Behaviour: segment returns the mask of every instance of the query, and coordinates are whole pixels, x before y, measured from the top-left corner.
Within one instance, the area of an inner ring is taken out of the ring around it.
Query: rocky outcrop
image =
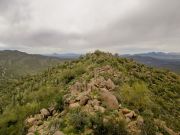
[[[108,108],[113,109],[118,109],[119,108],[119,104],[116,98],[112,93],[105,89],[101,89],[100,93],[102,101],[104,101]]]
[[[98,113],[106,114],[106,112],[113,110],[115,113],[116,118],[112,118],[112,116],[108,116],[108,114],[104,119],[103,117],[103,122],[107,122],[110,120],[123,120],[125,121],[127,125],[128,131],[131,135],[137,135],[141,133],[141,129],[140,126],[142,126],[144,122],[143,118],[135,113],[135,112],[126,108],[123,108],[119,103],[115,96],[113,95],[113,91],[116,87],[114,83],[110,78],[106,79],[98,74],[107,73],[113,74],[113,69],[109,66],[104,66],[106,67],[96,69],[95,72],[97,72],[96,76],[93,78],[88,82],[84,82],[80,83],[82,81],[78,81],[69,87],[69,92],[63,97],[66,107],[61,113],[52,106],[47,109],[45,108],[41,109],[39,114],[32,116],[26,120],[26,125],[28,133],[28,135],[30,135],[36,132],[40,134],[41,135],[64,135],[63,131],[59,131],[59,126],[56,125],[52,126],[53,121],[57,121],[62,118],[68,116],[69,111],[80,107],[82,112],[86,112],[89,116],[93,116],[97,114]],[[83,131],[86,133],[88,133],[93,135],[93,130],[88,128]]]
[[[47,109],[44,108],[40,110],[41,113],[43,117],[47,117],[51,114],[50,113]]]

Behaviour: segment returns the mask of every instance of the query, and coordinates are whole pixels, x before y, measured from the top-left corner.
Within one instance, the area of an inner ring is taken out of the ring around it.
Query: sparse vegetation
[[[41,108],[47,108],[52,104],[56,104],[56,109],[60,112],[66,109],[64,105],[64,95],[69,92],[69,87],[78,81],[85,87],[88,87],[85,84],[89,83],[94,78],[98,76],[104,77],[105,80],[110,79],[114,82],[116,86],[112,92],[118,99],[119,103],[128,108],[135,111],[138,115],[142,115],[145,120],[143,128],[143,134],[152,135],[156,132],[153,131],[162,132],[166,132],[155,126],[153,119],[160,119],[166,122],[169,128],[170,128],[177,132],[180,128],[179,122],[180,120],[179,116],[180,116],[179,108],[180,82],[179,75],[177,75],[168,71],[160,70],[148,67],[127,59],[115,57],[109,53],[105,53],[98,51],[95,52],[82,57],[78,60],[64,63],[36,75],[22,77],[17,80],[10,80],[4,81],[0,85],[0,134],[5,135],[20,135],[25,133],[24,120],[29,116],[39,112]],[[114,121],[115,118],[107,123],[103,123],[104,115],[96,115],[94,118],[84,112],[80,109],[75,111],[68,110],[68,114],[63,117],[59,118],[58,122],[60,130],[67,134],[78,134],[84,132],[88,129],[93,129],[93,132],[98,135],[105,134],[103,135],[117,134],[125,135],[128,134],[128,130],[124,121]],[[100,89],[96,88],[92,93],[90,93],[88,98],[99,100],[99,93]],[[105,67],[107,71],[103,72],[102,68]],[[100,111],[103,111],[102,107]]]

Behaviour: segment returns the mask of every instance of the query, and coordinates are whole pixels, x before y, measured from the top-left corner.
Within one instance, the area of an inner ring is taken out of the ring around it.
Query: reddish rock
[[[84,105],[87,104],[87,103],[89,99],[89,97],[87,96],[85,96],[81,98],[80,101],[80,105]]]
[[[109,79],[106,81],[106,85],[107,89],[111,90],[115,89],[115,84],[111,81],[113,80]]]
[[[118,109],[119,108],[119,104],[116,98],[112,93],[105,89],[101,89],[101,94],[100,92],[101,98],[103,101],[104,101],[108,108],[113,109]]]
[[[127,114],[131,112],[132,111],[126,108],[125,108],[121,110],[123,114]]]

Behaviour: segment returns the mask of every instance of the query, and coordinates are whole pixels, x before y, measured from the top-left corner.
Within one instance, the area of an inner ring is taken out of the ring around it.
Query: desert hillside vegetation
[[[180,76],[170,71],[157,69],[136,63],[135,61],[124,58],[119,58],[119,56],[99,51],[95,51],[94,53],[89,53],[81,57],[77,60],[69,61],[57,65],[35,75],[30,75],[14,80],[8,80],[0,86],[0,134],[5,135],[21,135],[25,134],[32,135],[49,135],[53,134],[58,135],[80,135],[138,135],[177,135],[180,130]]]

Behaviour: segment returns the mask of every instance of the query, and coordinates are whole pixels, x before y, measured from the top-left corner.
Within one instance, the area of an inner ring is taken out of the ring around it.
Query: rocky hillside
[[[180,96],[180,80],[179,76],[171,72],[154,69],[124,58],[120,58],[109,53],[105,53],[98,51],[95,52],[82,57],[78,60],[67,62],[56,67],[52,68],[41,74],[33,76],[25,77],[15,82],[11,82],[4,92],[2,97],[0,98],[1,104],[0,127],[0,134],[6,134],[51,135],[80,135],[137,135],[178,135],[180,128],[179,124],[180,118],[180,109],[178,105]]]

